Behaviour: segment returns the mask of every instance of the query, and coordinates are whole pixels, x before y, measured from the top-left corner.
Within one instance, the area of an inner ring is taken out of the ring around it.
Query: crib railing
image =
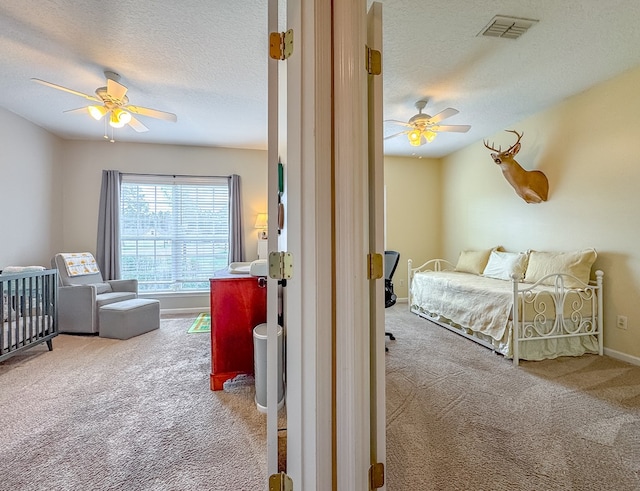
[[[57,327],[57,269],[10,274],[0,274],[0,290],[2,294],[2,301],[0,305],[0,324],[1,328],[0,343],[0,362],[19,352],[40,343],[46,342],[49,350],[53,349],[51,339],[58,334]]]

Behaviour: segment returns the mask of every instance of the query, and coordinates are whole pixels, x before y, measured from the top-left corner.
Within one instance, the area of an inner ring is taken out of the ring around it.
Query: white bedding
[[[411,310],[477,339],[508,357],[512,357],[513,293],[513,282],[478,275],[453,271],[415,272],[411,285]],[[563,314],[558,322],[555,315],[554,292],[556,287],[537,285],[533,292],[538,294],[533,301],[520,306],[518,315],[526,320],[525,326],[538,330],[536,338],[569,332],[588,332],[593,327],[592,314],[596,309],[592,291],[563,291],[562,303]],[[584,335],[570,338],[537,339],[520,343],[520,359],[536,360],[569,355],[576,356],[589,352],[598,353],[598,341],[595,336]],[[519,289],[530,288],[530,284],[520,284]]]
[[[411,286],[412,290],[413,303],[426,311],[445,318],[453,322],[489,336],[494,339],[498,340],[502,338],[511,314],[511,307],[513,295],[511,282],[489,278],[471,274],[452,271],[441,271],[439,272],[416,273]]]

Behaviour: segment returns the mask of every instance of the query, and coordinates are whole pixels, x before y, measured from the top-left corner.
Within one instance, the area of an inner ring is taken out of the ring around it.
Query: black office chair
[[[396,303],[397,297],[394,290],[392,279],[400,259],[400,254],[396,251],[385,251],[385,260],[384,264],[385,278],[385,308],[388,308],[392,306]],[[390,340],[395,340],[393,333],[385,331],[385,336],[388,336]],[[387,346],[384,351],[388,351]]]

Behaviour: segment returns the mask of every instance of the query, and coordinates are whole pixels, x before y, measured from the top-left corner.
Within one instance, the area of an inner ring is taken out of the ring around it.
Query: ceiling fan
[[[120,76],[112,71],[105,71],[106,85],[95,90],[95,96],[87,94],[39,79],[31,78],[35,82],[82,97],[97,104],[66,111],[70,113],[77,112],[85,112],[91,115],[94,119],[99,120],[108,115],[108,124],[114,128],[121,128],[127,124],[138,132],[147,132],[148,128],[130,113],[168,121],[176,122],[178,118],[175,114],[139,106],[129,105],[129,99],[126,95],[128,88],[119,83]],[[105,129],[107,120],[105,118]]]
[[[416,101],[415,106],[419,113],[411,117],[407,122],[395,120],[384,121],[405,127],[406,129],[402,131],[388,136],[384,138],[386,140],[401,135],[407,135],[409,142],[412,146],[420,146],[428,142],[432,142],[435,138],[438,132],[466,132],[470,129],[470,125],[440,125],[439,122],[443,120],[459,113],[457,109],[447,108],[433,116],[422,112],[426,106],[428,101],[427,99]]]

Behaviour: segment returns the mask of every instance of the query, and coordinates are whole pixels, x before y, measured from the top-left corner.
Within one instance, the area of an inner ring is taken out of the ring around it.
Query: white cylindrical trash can
[[[257,407],[260,412],[266,413],[267,409],[267,324],[263,323],[256,326],[253,331],[254,353],[255,391],[255,400]],[[282,326],[278,326],[277,336],[278,348],[278,410],[284,405],[284,390],[283,357],[283,331]]]

